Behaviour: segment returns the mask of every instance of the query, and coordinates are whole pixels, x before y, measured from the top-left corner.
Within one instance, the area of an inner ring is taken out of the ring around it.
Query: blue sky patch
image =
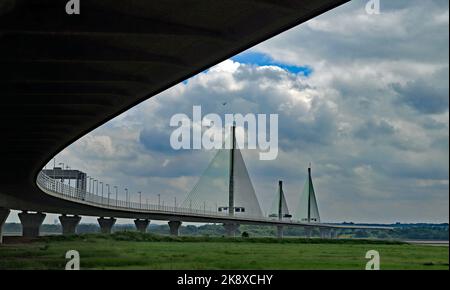
[[[273,58],[266,54],[257,52],[244,52],[231,58],[233,61],[245,64],[249,64],[261,66],[269,66],[267,65],[277,66],[281,68],[294,74],[300,74],[305,76],[309,76],[312,72],[312,68],[308,66],[300,66],[290,65],[283,63],[275,61]]]

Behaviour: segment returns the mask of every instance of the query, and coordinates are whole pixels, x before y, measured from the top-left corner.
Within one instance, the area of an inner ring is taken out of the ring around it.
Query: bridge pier
[[[336,239],[337,237],[337,229],[330,229],[330,238],[332,239]]]
[[[168,223],[170,230],[170,234],[173,236],[178,236],[179,234],[179,229],[182,223],[181,221],[169,221]]]
[[[304,227],[305,234],[305,238],[311,238],[312,236],[312,228],[310,227]]]
[[[226,235],[229,237],[235,237],[240,225],[237,223],[224,223],[223,225],[225,229]]]
[[[276,226],[277,228],[277,238],[282,239],[283,237],[283,231],[284,227],[280,225]]]
[[[139,232],[145,233],[147,230],[148,224],[149,226],[150,220],[148,219],[135,219],[134,222],[136,227]]]
[[[4,243],[3,242],[2,237],[3,239],[2,233],[3,235],[3,226],[8,216],[9,216],[10,210],[5,208],[0,208],[0,244]]]
[[[111,218],[107,218],[101,217],[97,219],[100,226],[101,232],[102,233],[106,234],[110,234],[113,227],[116,221],[116,219],[112,217]]]
[[[22,225],[22,236],[25,237],[35,237],[39,236],[40,232],[40,228],[46,216],[47,215],[39,212],[35,213],[29,213],[26,211],[22,211],[22,212],[18,214],[20,220]]]
[[[324,239],[330,239],[331,237],[331,230],[327,228],[319,228],[321,238]]]
[[[65,235],[69,235],[76,234],[76,229],[78,225],[81,220],[81,217],[77,215],[72,216],[68,216],[65,214],[62,215],[58,217],[62,226],[62,234]]]

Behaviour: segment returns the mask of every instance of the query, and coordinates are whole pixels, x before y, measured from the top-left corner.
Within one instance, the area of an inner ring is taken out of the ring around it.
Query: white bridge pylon
[[[232,149],[217,149],[217,152],[210,163],[186,198],[182,204],[183,208],[204,209],[211,211],[226,212],[230,215],[243,216],[263,217],[262,211],[240,150],[237,148],[235,140],[235,128],[233,125],[232,130]]]

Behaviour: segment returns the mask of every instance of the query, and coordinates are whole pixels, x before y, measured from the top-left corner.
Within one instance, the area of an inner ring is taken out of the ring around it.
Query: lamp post
[[[57,165],[62,165],[61,169],[62,167],[62,173],[63,173],[64,169],[64,163],[60,163]],[[64,183],[64,175],[62,174],[61,177],[61,182]]]
[[[53,158],[53,178],[55,181],[56,177],[56,173],[55,169],[56,165],[56,158]]]
[[[108,184],[106,184],[108,196],[107,202],[108,200],[108,206],[110,202],[110,185]]]
[[[91,189],[90,176],[86,176],[86,178],[88,185],[87,193],[90,193]]]
[[[70,189],[71,179],[69,175],[68,183],[69,187],[69,191]],[[66,170],[69,171],[70,169],[70,168],[67,164],[66,166]]]
[[[126,206],[129,207],[129,202],[128,193],[128,189],[126,188],[124,189],[126,193]]]
[[[102,182],[100,182],[101,186],[101,203],[103,203],[104,194],[103,187],[104,183]]]
[[[160,207],[160,194],[158,194],[158,210]]]
[[[116,186],[114,186],[115,190],[115,192],[116,198],[115,196],[116,202],[116,208],[118,204],[118,187]]]
[[[95,179],[92,177],[90,177],[90,185],[91,183],[90,188],[90,194],[93,194],[94,192],[94,185]]]
[[[141,191],[137,192],[139,193],[139,198],[140,210],[142,207],[142,195]]]

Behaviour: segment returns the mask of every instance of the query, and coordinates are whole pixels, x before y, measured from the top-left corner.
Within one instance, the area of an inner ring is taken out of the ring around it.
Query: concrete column
[[[277,228],[277,236],[279,239],[283,238],[283,228],[285,227],[278,225]]]
[[[100,226],[101,232],[101,233],[110,234],[113,227],[116,221],[116,219],[111,217],[112,218],[107,218],[101,217],[97,219]]]
[[[239,228],[239,224],[237,223],[224,223],[223,225],[225,229],[227,237],[235,237],[237,232]]]
[[[47,215],[39,212],[37,213],[29,213],[26,211],[24,211],[18,214],[18,215],[22,225],[22,233],[23,237],[35,237],[39,236],[40,232],[40,228],[46,216]]]
[[[322,239],[330,239],[331,237],[330,233],[331,233],[330,229],[328,228],[319,228],[320,232],[320,235]]]
[[[5,208],[0,208],[0,244],[2,244],[3,240],[2,241],[3,235],[2,237],[3,231],[3,226],[8,216],[9,216],[10,210]]]
[[[330,238],[332,239],[336,239],[337,237],[337,229],[331,229],[330,232]]]
[[[146,219],[135,219],[134,222],[136,227],[139,232],[145,233],[150,222],[150,220]]]
[[[81,217],[77,215],[73,216],[68,216],[64,214],[58,217],[62,226],[62,234],[65,235],[69,235],[76,234],[76,229],[81,219]]]
[[[312,236],[312,228],[310,227],[306,227],[304,228],[305,232],[305,237],[307,238],[311,238]]]
[[[173,236],[178,236],[179,234],[179,229],[182,223],[183,222],[177,221],[169,221],[168,223],[170,230],[170,234]]]

